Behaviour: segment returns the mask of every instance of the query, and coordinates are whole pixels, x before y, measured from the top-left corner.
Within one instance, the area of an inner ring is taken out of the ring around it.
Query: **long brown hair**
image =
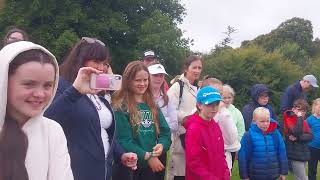
[[[109,59],[110,53],[109,55],[109,50],[102,42],[95,38],[84,38],[78,42],[72,49],[64,61],[60,66],[59,70],[60,74],[63,78],[71,83],[73,83],[77,76],[79,69],[84,66],[85,63],[89,60],[94,60],[98,62],[101,62],[106,60]],[[85,39],[88,39],[93,40],[89,42]]]
[[[154,101],[152,92],[150,86],[150,75],[147,67],[140,61],[133,61],[128,64],[124,71],[122,81],[122,85],[120,90],[115,92],[112,97],[112,104],[115,110],[127,111],[129,114],[129,120],[132,127],[135,133],[138,129],[141,122],[141,117],[139,117],[139,111],[138,113],[137,103],[134,97],[134,95],[131,89],[131,85],[133,80],[134,80],[137,73],[142,70],[148,72],[149,84],[146,91],[143,96],[143,100],[148,106],[151,110],[155,127],[157,137],[160,133],[158,114],[159,109]]]
[[[17,121],[11,117],[6,113],[4,124],[0,133],[0,180],[29,180],[27,170],[25,166],[25,160],[28,147],[28,139],[26,135],[22,130],[20,126]],[[57,70],[52,58],[44,52],[40,50],[33,49],[21,53],[10,63],[9,68],[9,76],[13,75],[18,67],[25,63],[34,61],[39,63],[44,64],[48,63],[54,66],[56,72]]]

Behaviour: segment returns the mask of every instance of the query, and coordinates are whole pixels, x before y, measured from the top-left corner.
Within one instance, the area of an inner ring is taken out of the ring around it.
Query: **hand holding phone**
[[[90,88],[100,90],[112,90],[110,91],[119,90],[121,87],[122,81],[122,77],[121,75],[113,74],[91,74],[90,87]]]
[[[90,67],[83,67],[79,69],[77,76],[73,84],[73,85],[77,91],[78,91],[82,94],[94,94],[98,93],[99,90],[93,89],[90,86],[90,82],[91,74],[98,74],[102,72],[94,68]]]

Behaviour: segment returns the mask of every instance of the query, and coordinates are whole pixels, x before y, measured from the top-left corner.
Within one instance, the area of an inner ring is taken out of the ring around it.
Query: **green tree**
[[[280,54],[285,59],[287,59],[298,65],[302,66],[300,67],[305,67],[307,66],[309,62],[309,58],[310,58],[307,51],[303,49],[296,43],[291,43],[287,42],[289,43],[285,43],[275,50],[275,52]]]
[[[214,76],[233,87],[237,93],[235,101],[235,104],[240,108],[250,100],[250,88],[255,84],[262,83],[267,85],[273,93],[272,103],[277,111],[278,109],[280,95],[287,85],[301,77],[301,68],[288,60],[284,59],[280,54],[267,52],[263,49],[256,46],[252,46],[247,48],[231,49],[227,49],[205,56],[204,68],[203,72]]]
[[[73,44],[83,36],[96,37],[102,40],[110,47],[112,56],[112,64],[115,72],[121,73],[128,61],[138,59],[141,55],[143,50],[147,48],[155,48],[159,58],[164,60],[164,65],[170,65],[169,72],[176,72],[179,66],[174,66],[170,61],[178,61],[174,63],[179,64],[189,49],[189,40],[182,38],[182,33],[176,26],[182,22],[185,11],[179,0],[136,0],[132,1],[120,0],[83,0],[79,1],[73,0],[7,0],[6,5],[0,13],[0,32],[3,36],[8,27],[14,25],[25,29],[31,36],[33,41],[42,45],[53,51],[60,61]],[[158,22],[157,29],[147,27],[152,22]],[[157,34],[162,41],[158,40],[151,44],[151,41],[156,39],[153,35]],[[169,53],[164,47],[171,44],[172,44]],[[170,32],[170,35],[158,32],[162,30],[165,32]]]
[[[257,45],[263,47],[266,51],[271,52],[275,51],[278,48],[285,45],[287,43],[293,43],[297,44],[300,49],[306,52],[305,58],[302,59],[308,59],[308,56],[313,56],[312,47],[313,33],[313,29],[311,21],[296,17],[287,20],[279,25],[276,29],[272,30],[270,33],[259,36],[250,42],[246,41],[242,44],[242,47],[246,47],[252,45]]]
[[[176,24],[168,20],[169,17],[164,15],[159,11],[155,11],[149,19],[145,21],[141,28],[141,30],[138,36],[137,50],[139,50],[138,54],[144,49],[149,48],[153,49],[157,53],[159,57],[160,62],[166,64],[166,69],[170,72],[176,72],[180,70],[176,68],[182,66],[182,61],[185,57],[188,52],[188,40],[184,39],[180,39],[174,38],[182,36],[182,31],[176,27]]]

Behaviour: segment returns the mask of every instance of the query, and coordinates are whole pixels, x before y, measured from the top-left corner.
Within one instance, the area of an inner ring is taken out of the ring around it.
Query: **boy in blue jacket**
[[[239,170],[241,179],[249,180],[274,180],[280,178],[280,180],[284,180],[286,175],[288,174],[288,162],[286,154],[286,150],[284,142],[277,127],[277,123],[270,118],[270,113],[268,109],[263,107],[259,107],[254,110],[253,115],[253,122],[248,132],[246,132],[242,138],[241,143],[241,148],[238,155]]]

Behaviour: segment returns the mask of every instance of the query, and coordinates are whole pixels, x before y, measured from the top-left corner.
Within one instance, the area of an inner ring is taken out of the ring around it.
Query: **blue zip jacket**
[[[260,107],[264,107],[268,109],[269,109],[271,119],[277,120],[272,107],[268,104],[264,106],[263,106],[258,103],[258,99],[261,93],[268,93],[270,98],[271,94],[271,93],[267,86],[263,84],[255,84],[251,89],[251,96],[252,100],[242,108],[242,113],[244,120],[245,126],[245,130],[248,131],[250,127],[252,120],[253,116],[253,112],[256,108]]]
[[[53,102],[45,112],[45,116],[58,122],[62,127],[67,139],[68,148],[71,160],[71,165],[74,177],[75,180],[109,180],[111,175],[112,163],[114,158],[119,160],[124,151],[122,147],[117,143],[115,136],[115,125],[114,114],[111,126],[106,130],[108,134],[109,138],[110,147],[107,159],[105,159],[105,156],[103,144],[101,137],[101,127],[98,113],[92,101],[85,95],[80,94],[72,85],[72,84],[60,77],[57,92]],[[109,103],[103,98],[100,99],[112,113],[113,112]]]
[[[313,134],[313,138],[312,140],[309,144],[309,146],[313,147],[314,148],[320,149],[320,119],[316,117],[313,115],[310,116],[306,119],[308,124],[309,124],[309,128],[310,127]]]
[[[256,124],[252,123],[247,136],[243,136],[241,142],[241,148],[239,151],[238,155],[239,171],[241,179],[249,178],[251,180],[270,180],[277,179],[281,174],[285,176],[288,172],[288,163],[285,146],[284,142],[277,127],[277,123],[272,120],[268,129],[265,134],[260,130]]]

